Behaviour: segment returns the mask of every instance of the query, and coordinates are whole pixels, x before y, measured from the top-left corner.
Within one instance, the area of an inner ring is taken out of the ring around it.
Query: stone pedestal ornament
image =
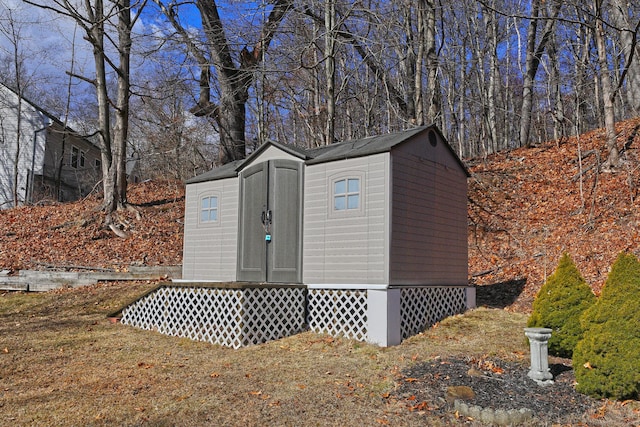
[[[548,361],[548,341],[552,333],[552,329],[546,328],[524,328],[525,334],[528,338],[530,343],[531,365],[528,376],[539,384],[544,385],[553,384],[553,376],[550,372]]]

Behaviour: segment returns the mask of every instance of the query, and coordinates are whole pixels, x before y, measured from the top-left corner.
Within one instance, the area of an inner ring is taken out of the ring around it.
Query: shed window
[[[334,208],[335,211],[356,210],[360,208],[360,178],[344,178],[346,179],[341,179],[334,182],[333,192]]]
[[[201,199],[200,222],[203,223],[212,223],[218,221],[218,196],[208,196]]]

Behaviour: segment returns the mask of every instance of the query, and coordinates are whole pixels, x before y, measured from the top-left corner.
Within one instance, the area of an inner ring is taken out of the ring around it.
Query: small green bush
[[[595,296],[583,278],[569,255],[565,253],[561,258],[555,271],[547,280],[540,290],[533,304],[532,313],[527,322],[527,327],[545,327],[553,330],[549,343],[549,353],[561,357],[571,357],[575,346],[582,337],[582,329],[580,323],[580,317],[584,311],[595,303]]]
[[[638,399],[640,395],[640,263],[634,255],[624,253],[619,255],[610,272],[598,301],[582,315],[581,322],[584,332],[583,338],[574,349],[573,362],[577,384],[576,389],[580,392],[599,398],[624,399]]]

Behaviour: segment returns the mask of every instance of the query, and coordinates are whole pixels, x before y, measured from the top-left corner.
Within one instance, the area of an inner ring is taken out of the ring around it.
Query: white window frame
[[[359,216],[363,216],[365,211],[364,209],[365,203],[365,173],[361,171],[349,171],[349,172],[337,174],[330,177],[328,181],[328,213],[330,218],[337,218]],[[349,196],[355,196],[358,195],[358,206],[355,208],[348,208],[348,202]],[[336,197],[345,197],[345,209],[336,209],[335,203]],[[349,191],[349,180],[358,180],[358,191]],[[336,184],[341,181],[345,181],[345,191],[338,194],[336,192]]]
[[[206,194],[201,194],[198,198],[197,213],[198,211],[198,224],[202,226],[220,225],[220,198],[219,194],[213,193],[204,193]],[[216,218],[213,220],[209,219],[205,220],[203,218],[203,214],[205,211],[209,213],[209,216],[212,211],[216,211]],[[207,200],[216,199],[216,207],[212,208],[209,203],[209,206],[204,208],[203,203],[205,199]]]

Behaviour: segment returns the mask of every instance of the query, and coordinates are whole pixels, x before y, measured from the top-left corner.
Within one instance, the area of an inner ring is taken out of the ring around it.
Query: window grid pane
[[[355,209],[359,208],[359,194],[354,194],[356,195],[350,195],[348,196],[348,200],[347,209]]]
[[[360,208],[360,178],[349,178],[347,179],[342,179],[334,182],[334,210],[340,211],[341,210],[354,210]]]
[[[216,196],[209,197],[203,197],[201,200],[201,211],[200,222],[216,222],[218,219],[218,200]]]

